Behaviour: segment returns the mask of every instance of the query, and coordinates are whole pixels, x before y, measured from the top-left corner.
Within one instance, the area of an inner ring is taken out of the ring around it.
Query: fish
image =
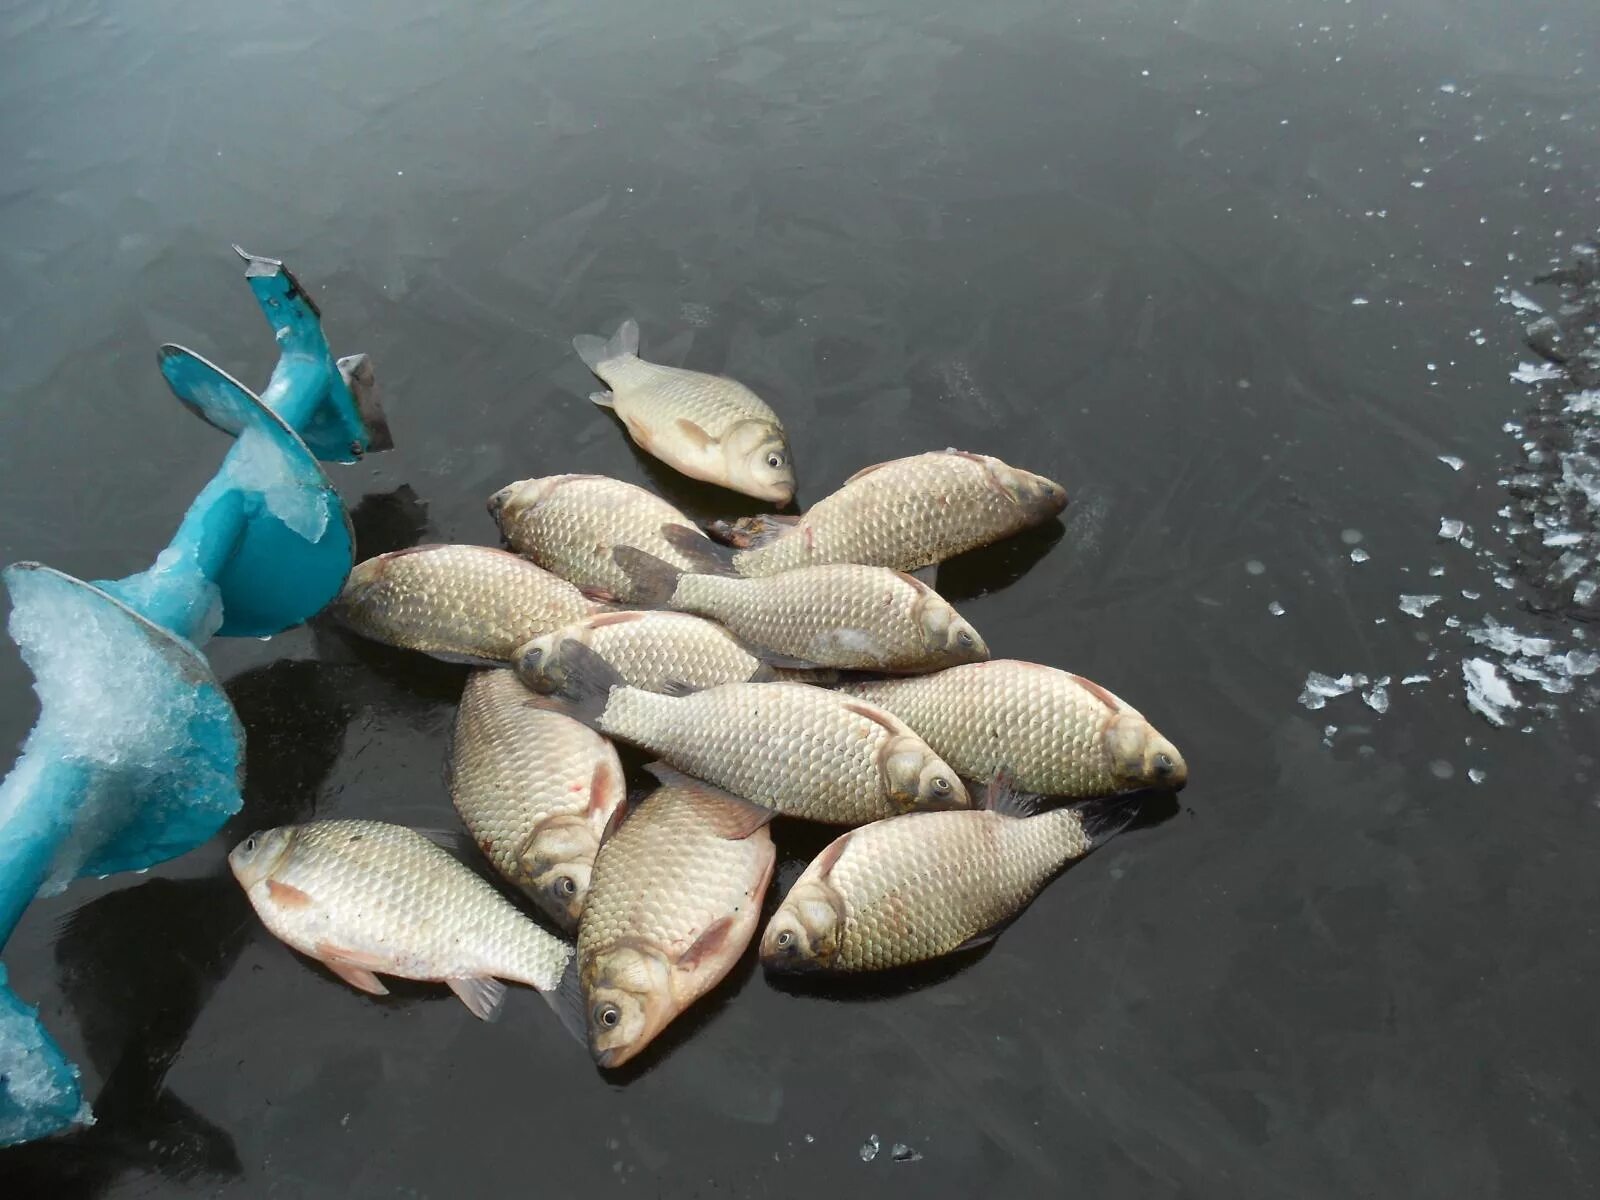
[[[589,889],[594,860],[604,834],[622,814],[628,791],[615,747],[595,731],[558,710],[550,699],[533,694],[507,668],[475,671],[468,677],[454,723],[448,760],[448,786],[454,804],[472,838],[498,872],[564,932],[574,933]]]
[[[693,529],[690,519],[665,500],[639,486],[601,475],[569,474],[517,481],[495,492],[486,505],[510,548],[582,589],[604,592],[623,603],[630,599],[630,579],[611,557],[617,545],[635,546],[683,569],[693,569],[696,559],[679,551],[659,533],[664,524]],[[706,552],[714,552],[717,545],[701,535]]]
[[[758,951],[763,967],[770,972],[860,972],[903,966],[981,945],[993,939],[1067,863],[1081,857],[1127,821],[1129,813],[1086,814],[1074,808],[1058,808],[1033,815],[992,796],[985,808],[956,812],[917,813],[879,821],[845,833],[827,846],[798,877],[765,927]]]
[[[633,578],[636,603],[657,605],[714,619],[775,665],[915,673],[988,658],[989,650],[975,628],[929,586],[910,575],[879,567],[837,564],[801,568],[775,576],[748,579],[719,574],[685,572],[636,548],[624,546],[613,551],[616,562]],[[662,531],[670,539],[684,540],[679,530],[669,526]]]
[[[735,573],[750,577],[767,576],[807,566],[835,563],[857,563],[913,572],[1006,537],[1059,515],[1069,501],[1065,489],[1055,481],[1010,465],[995,457],[950,448],[884,462],[861,470],[799,517],[764,515],[712,524],[712,531],[741,550],[728,559]]]
[[[491,1020],[503,1001],[506,979],[552,994],[562,977],[573,948],[526,917],[477,874],[413,829],[372,820],[327,820],[255,832],[229,852],[229,866],[268,930],[295,950],[320,961],[348,985],[373,995],[388,994],[377,974],[446,983],[477,1018]]]
[[[685,688],[697,690],[725,683],[767,681],[779,675],[719,624],[693,615],[664,611],[622,611],[595,615],[529,642],[517,650],[512,665],[526,687],[545,695],[560,693],[565,681],[568,652],[573,645],[588,646],[613,666],[627,685],[657,692]]]
[[[768,826],[772,812],[656,763],[647,768],[662,782],[602,845],[577,941],[577,968],[591,1053],[601,1068],[617,1068],[636,1056],[680,1014],[724,978],[752,941],[776,857]]]
[[[516,649],[534,637],[583,618],[599,608],[575,586],[513,553],[477,545],[424,545],[384,554],[358,563],[327,611],[335,620],[364,637],[398,647],[422,652],[445,661],[481,665],[504,665]]]
[[[1189,776],[1183,755],[1137,710],[1097,683],[1046,665],[1010,659],[999,659],[912,678],[841,683],[838,690],[894,712],[969,780],[987,780],[1004,768],[1018,792],[1074,798],[1107,796],[1145,788],[1179,791]]]
[[[609,341],[591,334],[573,337],[574,350],[610,390],[589,395],[595,404],[615,411],[636,446],[690,477],[715,484],[783,507],[794,498],[795,478],[788,440],[776,412],[749,388],[728,378],[646,362],[638,357],[639,327],[628,318]]]
[[[833,824],[854,825],[906,811],[967,807],[971,799],[957,774],[899,719],[876,707],[809,684],[783,682],[726,684],[683,695],[666,695],[624,685],[615,669],[588,646],[570,645],[562,697],[574,715],[612,738],[633,744],[680,770],[784,815]]]

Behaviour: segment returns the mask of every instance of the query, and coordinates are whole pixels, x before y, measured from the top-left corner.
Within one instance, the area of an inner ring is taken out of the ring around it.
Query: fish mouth
[[[492,494],[485,503],[486,510],[493,520],[498,524],[501,518],[502,513],[510,497],[510,493],[515,485],[509,485]]]
[[[602,1069],[612,1069],[622,1066],[633,1056],[635,1048],[631,1046],[615,1046],[603,1050],[599,1049],[592,1049],[591,1053],[596,1064]]]

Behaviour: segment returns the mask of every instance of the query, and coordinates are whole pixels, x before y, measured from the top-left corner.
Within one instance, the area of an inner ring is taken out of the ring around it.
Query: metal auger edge
[[[213,635],[266,637],[307,620],[334,598],[353,564],[353,536],[345,508],[319,463],[348,463],[393,446],[366,355],[332,358],[314,301],[282,263],[233,248],[246,263],[245,277],[281,348],[276,368],[260,396],[187,348],[167,344],[159,349],[159,369],[177,398],[203,420],[235,438],[218,472],[189,507],[171,541],[147,570],[120,580],[86,582],[37,563],[15,563],[2,573],[13,604],[9,629],[34,677],[41,713],[11,770],[0,783],[0,950],[35,896],[60,890],[73,878],[142,869],[182,854],[211,837],[241,806],[244,733],[221,686],[199,648]],[[39,1138],[92,1118],[81,1096],[78,1073],[40,1023],[36,1010],[13,995],[0,964],[0,1146]]]

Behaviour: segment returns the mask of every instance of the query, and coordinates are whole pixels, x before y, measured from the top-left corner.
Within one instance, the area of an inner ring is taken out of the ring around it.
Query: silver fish
[[[588,616],[598,607],[571,584],[510,552],[477,545],[424,545],[374,557],[357,565],[327,612],[361,636],[449,661],[493,665],[507,662],[516,648],[536,636]]]
[[[587,646],[571,647],[563,695],[577,716],[612,737],[635,744],[677,768],[782,814],[828,823],[853,825],[910,810],[966,807],[971,802],[959,776],[898,719],[872,706],[811,685],[792,683],[726,684],[683,696],[664,695],[624,686],[615,670]]]
[[[1065,807],[1027,817],[986,809],[957,812],[921,813],[880,821],[848,832],[829,845],[795,882],[763,932],[760,957],[767,970],[851,972],[883,969],[922,961],[989,941],[1066,863],[1085,854],[1093,843],[1082,814]]]
[[[618,1067],[635,1056],[677,1016],[722,979],[747,948],[758,923],[762,900],[773,870],[774,850],[767,825],[772,813],[658,764],[650,768],[662,781],[601,847],[589,902],[579,931],[577,957],[591,1052],[601,1067]]]
[[[744,647],[722,626],[699,617],[670,611],[602,613],[533,640],[517,651],[513,664],[523,683],[538,693],[560,693],[565,683],[568,656],[572,646],[587,646],[612,665],[626,684],[655,692],[685,688],[697,690],[725,683],[769,680],[776,677],[775,671]]]
[[[639,329],[629,318],[609,341],[593,335],[577,335],[572,344],[587,365],[612,391],[591,394],[590,400],[617,413],[633,441],[642,449],[690,477],[710,482],[783,506],[793,499],[795,481],[788,441],[776,413],[746,386],[727,378],[645,362],[638,357]]]
[[[613,555],[633,580],[638,601],[713,618],[778,665],[901,672],[922,671],[988,658],[988,649],[980,635],[950,604],[917,578],[884,568],[843,564],[801,568],[778,576],[749,579],[704,573],[685,573],[633,547],[619,547]],[[670,527],[663,532],[670,538],[677,532]]]
[[[294,949],[320,961],[349,985],[376,996],[388,993],[376,974],[447,983],[474,1015],[488,1020],[504,998],[504,978],[547,992],[557,987],[572,949],[522,914],[474,872],[411,829],[376,821],[334,820],[272,829],[251,835],[229,853],[230,866],[267,929]]]
[[[715,524],[712,529],[742,551],[731,556],[732,569],[744,576],[766,576],[801,567],[831,563],[858,563],[912,572],[1013,534],[1057,515],[1067,504],[1066,490],[1050,479],[1013,467],[997,458],[951,448],[885,462],[863,469],[798,517],[766,515]]]
[[[1144,788],[1179,790],[1187,782],[1187,766],[1181,754],[1141,713],[1098,684],[1055,668],[1017,660],[992,660],[913,678],[842,684],[839,690],[896,713],[967,779],[988,780],[1003,770],[1017,791],[1077,798],[1104,796]]]
[[[449,760],[449,788],[453,802],[471,836],[501,875],[519,888],[564,931],[575,931],[589,887],[592,868],[601,840],[626,801],[626,785],[615,748],[595,731],[557,710],[549,699],[532,694],[510,670],[481,670],[468,676],[453,729]]]
[[[581,588],[602,591],[623,602],[631,599],[631,580],[612,559],[612,551],[619,545],[635,546],[681,568],[692,569],[697,559],[679,551],[660,534],[664,524],[693,529],[688,518],[664,499],[636,485],[605,476],[568,474],[519,481],[497,491],[487,505],[508,544],[518,553]],[[700,535],[705,552],[715,552],[716,544]]]

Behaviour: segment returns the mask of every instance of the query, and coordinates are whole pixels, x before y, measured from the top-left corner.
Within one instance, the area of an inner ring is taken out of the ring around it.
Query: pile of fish
[[[535,920],[459,859],[421,833],[376,821],[332,820],[256,833],[231,852],[231,867],[269,930],[355,987],[382,995],[378,974],[446,982],[479,1017],[493,1015],[510,980],[543,991],[607,1069],[625,1063],[725,976],[756,936],[776,857],[769,826],[775,816],[843,827],[783,896],[759,937],[767,971],[855,972],[900,967],[989,941],[1054,875],[1128,821],[1130,806],[1103,799],[1186,784],[1184,758],[1138,711],[1101,686],[1045,664],[992,659],[981,633],[913,572],[1056,517],[1068,500],[1060,485],[982,454],[945,449],[866,467],[799,517],[771,515],[713,524],[716,541],[664,499],[630,483],[594,475],[558,475],[509,484],[487,502],[508,548],[430,544],[372,558],[355,567],[330,613],[358,635],[470,666],[449,748],[449,793],[472,842],[542,919]],[[774,412],[748,388],[725,378],[651,364],[638,357],[638,327],[629,320],[611,340],[579,336],[574,347],[611,390],[591,398],[616,413],[637,446],[684,473],[782,506],[796,485],[786,436]],[[631,806],[619,745],[643,756],[658,786]]]

